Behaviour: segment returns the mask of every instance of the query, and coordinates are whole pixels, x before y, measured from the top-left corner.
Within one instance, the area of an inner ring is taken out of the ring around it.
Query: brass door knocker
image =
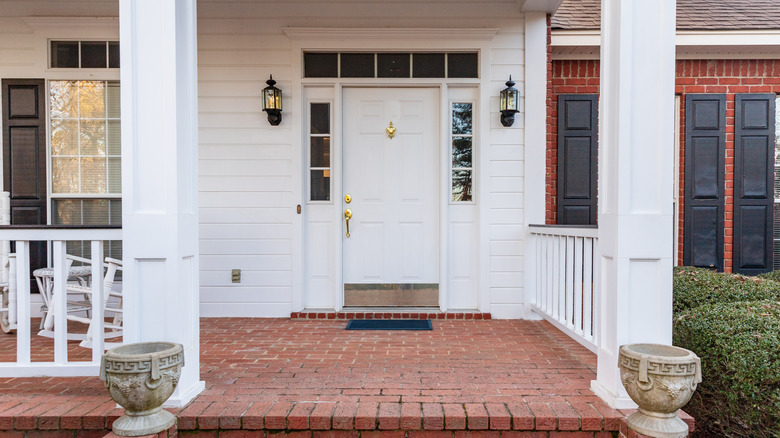
[[[391,139],[394,137],[396,130],[397,129],[393,126],[393,122],[391,121],[386,129],[387,134],[390,139]]]

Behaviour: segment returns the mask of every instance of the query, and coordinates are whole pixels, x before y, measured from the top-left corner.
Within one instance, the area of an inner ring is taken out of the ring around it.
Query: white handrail
[[[528,296],[532,309],[561,330],[595,353],[598,347],[597,316],[599,298],[598,255],[598,228],[589,226],[530,225],[529,253],[534,259],[532,272],[528,272],[531,292]]]

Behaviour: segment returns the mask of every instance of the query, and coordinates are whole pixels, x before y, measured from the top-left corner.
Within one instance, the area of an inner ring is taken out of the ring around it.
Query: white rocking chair
[[[118,270],[122,270],[122,261],[108,257],[105,258],[106,267],[106,271],[103,284],[104,292],[104,321],[106,315],[113,316],[112,321],[104,323],[103,339],[108,339],[117,338],[123,336],[122,324],[123,325],[122,295],[121,291],[113,290],[116,274]],[[80,316],[73,314],[67,314],[67,320],[83,323],[89,325],[86,336],[79,345],[88,348],[92,348],[92,340],[95,335],[92,325],[92,319],[87,317]],[[74,284],[69,284],[66,288],[68,294],[76,293],[91,297],[92,287]],[[105,350],[122,344],[121,342],[104,342]]]

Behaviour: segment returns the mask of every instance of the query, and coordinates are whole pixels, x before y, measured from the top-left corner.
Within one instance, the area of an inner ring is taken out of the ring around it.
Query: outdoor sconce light
[[[500,102],[501,122],[503,126],[508,127],[513,125],[515,113],[519,113],[518,108],[519,95],[518,90],[514,88],[515,82],[513,82],[510,75],[509,81],[506,82],[507,88],[506,88],[500,92]]]
[[[265,82],[269,85],[263,89],[263,111],[267,112],[268,122],[273,126],[279,125],[282,120],[282,91],[274,86],[276,82],[270,74],[270,78]]]

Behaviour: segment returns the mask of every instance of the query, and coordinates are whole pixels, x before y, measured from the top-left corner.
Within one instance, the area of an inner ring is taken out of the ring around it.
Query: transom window
[[[434,53],[366,53],[306,52],[304,56],[304,77],[311,78],[478,78],[478,54],[474,52]]]
[[[120,61],[119,46],[119,41],[50,41],[50,68],[119,68]]]

